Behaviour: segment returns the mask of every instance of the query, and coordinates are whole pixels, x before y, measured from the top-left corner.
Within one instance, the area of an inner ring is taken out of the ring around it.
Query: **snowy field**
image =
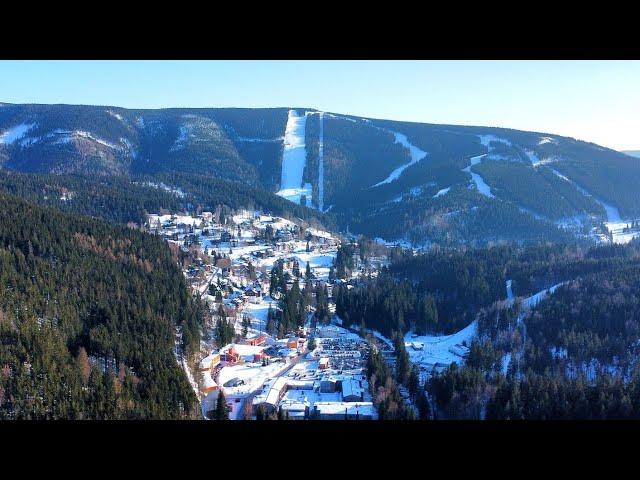
[[[476,321],[474,321],[463,329],[451,335],[441,336],[434,336],[430,335],[420,336],[415,336],[411,333],[407,333],[405,337],[405,345],[411,361],[425,368],[428,372],[434,367],[445,367],[455,362],[462,363],[464,356],[467,352],[473,338],[477,332],[477,326]]]
[[[261,363],[246,363],[241,365],[225,366],[220,370],[218,378],[218,384],[224,389],[225,395],[247,395],[261,388],[267,380],[276,376],[290,365],[283,362],[273,362],[266,366],[262,366]],[[236,378],[245,383],[234,387],[225,387],[226,383]]]
[[[280,190],[276,194],[281,196],[292,202],[299,204],[301,196],[305,195],[307,199],[307,206],[311,206],[311,184],[306,184],[302,188],[303,174],[306,162],[305,134],[306,126],[306,115],[298,115],[295,110],[290,110],[289,113],[285,131]]]
[[[388,177],[372,186],[377,187],[381,185],[386,184],[398,179],[405,169],[418,162],[427,156],[428,153],[422,150],[409,142],[406,135],[396,132],[392,132],[395,138],[395,143],[399,143],[409,151],[410,156],[410,160],[408,163],[397,168],[390,173]]]

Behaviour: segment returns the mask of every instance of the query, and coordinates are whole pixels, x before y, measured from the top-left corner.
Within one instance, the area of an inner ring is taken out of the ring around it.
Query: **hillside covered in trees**
[[[417,245],[486,245],[498,242],[536,243],[543,240],[561,242],[585,235],[608,218],[601,201],[617,210],[624,220],[634,220],[640,213],[637,185],[640,180],[640,159],[587,142],[548,133],[519,131],[505,128],[432,124],[370,119],[297,107],[293,109],[305,119],[304,144],[305,161],[301,183],[312,185],[312,204],[318,208],[322,189],[324,209],[329,210],[339,229],[392,241],[401,240]],[[119,178],[174,178],[177,182],[169,186],[187,191],[190,186],[200,191],[195,203],[206,203],[213,190],[234,185],[235,194],[252,197],[256,203],[273,205],[272,209],[287,209],[266,195],[281,190],[282,163],[289,108],[257,109],[235,108],[185,108],[148,110],[101,106],[2,104],[0,111],[0,167],[30,173]],[[479,175],[492,193],[478,191],[473,175]],[[569,219],[578,226],[568,232],[561,226]],[[323,154],[321,159],[319,143],[323,131]],[[469,170],[472,158],[483,157]]]
[[[173,253],[161,239],[130,228],[114,226],[99,220],[63,213],[2,194],[0,218],[0,419],[146,419],[191,418],[197,408],[197,399],[177,361],[175,350],[189,353],[198,348],[203,311],[201,306],[189,294]]]

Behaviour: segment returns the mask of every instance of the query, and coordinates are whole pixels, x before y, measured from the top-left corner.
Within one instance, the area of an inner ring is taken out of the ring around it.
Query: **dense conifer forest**
[[[11,196],[1,195],[0,232],[0,418],[48,419],[191,418],[197,403],[195,396],[176,360],[176,353],[191,353],[198,348],[203,310],[188,292],[175,256],[161,239],[130,228],[113,226],[104,222],[33,205]]]

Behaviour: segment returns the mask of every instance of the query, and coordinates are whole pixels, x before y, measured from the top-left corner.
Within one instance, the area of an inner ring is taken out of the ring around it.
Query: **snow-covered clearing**
[[[555,139],[547,136],[542,136],[544,137],[540,137],[540,142],[539,140],[538,145],[542,145],[548,143],[556,144],[559,142]]]
[[[240,365],[226,366],[221,369],[218,376],[218,384],[223,388],[226,395],[244,395],[249,394],[262,387],[266,380],[279,374],[291,365],[284,362],[273,362],[268,365],[263,367],[261,363],[245,363]],[[242,384],[226,387],[225,384],[237,378]]]
[[[397,168],[390,173],[388,177],[374,185],[372,187],[377,187],[381,185],[386,184],[398,179],[405,169],[415,164],[427,156],[429,154],[408,141],[407,136],[398,132],[392,132],[395,138],[395,143],[399,143],[409,151],[410,159],[408,163]]]
[[[311,206],[311,197],[312,189],[311,184],[308,183],[302,186],[303,174],[306,162],[305,132],[307,115],[298,115],[295,110],[290,110],[286,126],[284,141],[284,149],[282,162],[281,185],[281,189],[276,194],[281,196],[294,203],[299,203],[302,195],[306,195],[306,202],[307,206]]]
[[[411,361],[417,364],[429,373],[434,367],[443,368],[455,362],[461,363],[471,344],[471,340],[477,334],[477,323],[475,320],[463,329],[451,335],[439,336],[428,335],[422,336],[415,336],[410,332],[405,335],[405,344]]]
[[[309,262],[310,267],[316,279],[327,281],[330,269],[336,257],[336,252],[329,252],[325,253],[317,252],[307,252],[303,251],[294,253],[293,256],[299,260],[301,272],[306,266],[307,262]]]
[[[10,145],[19,140],[23,138],[26,134],[37,125],[34,123],[21,123],[0,134],[0,144]]]
[[[435,198],[446,195],[450,190],[451,187],[448,187],[441,189],[432,197]]]
[[[482,145],[487,147],[491,152],[492,148],[489,143],[502,143],[508,146],[512,146],[512,142],[507,139],[500,137],[498,137],[492,134],[486,134],[484,135],[478,135],[478,139],[479,138]]]

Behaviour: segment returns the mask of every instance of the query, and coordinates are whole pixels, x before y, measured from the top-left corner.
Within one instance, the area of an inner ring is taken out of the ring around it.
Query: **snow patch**
[[[179,127],[179,134],[170,150],[171,151],[175,151],[184,148],[185,143],[187,142],[190,136],[190,132],[191,130],[189,126],[184,124]]]
[[[110,110],[107,110],[107,113],[120,121],[124,123],[124,118],[119,114]]]
[[[541,137],[540,138],[540,142],[539,140],[538,145],[541,145],[549,143],[556,144],[558,144],[558,140],[555,139],[551,137],[545,136]]]
[[[440,190],[432,197],[435,198],[446,195],[450,190],[451,187],[447,187],[445,188]]]
[[[0,144],[10,145],[19,140],[23,138],[26,134],[28,132],[36,126],[36,123],[21,123],[0,134]]]

